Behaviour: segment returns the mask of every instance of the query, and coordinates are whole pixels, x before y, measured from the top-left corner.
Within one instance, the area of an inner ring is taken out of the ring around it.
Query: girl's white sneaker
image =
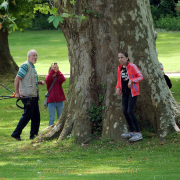
[[[134,133],[134,135],[128,140],[130,141],[134,141],[132,142],[140,140],[143,138],[141,133]]]

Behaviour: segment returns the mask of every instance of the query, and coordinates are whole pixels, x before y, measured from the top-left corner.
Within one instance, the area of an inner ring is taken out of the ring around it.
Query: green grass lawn
[[[24,140],[20,142],[13,140],[10,135],[14,130],[18,122],[23,111],[15,106],[16,99],[8,99],[6,100],[0,100],[0,136],[0,155],[1,159],[0,164],[0,179],[13,180],[11,179],[26,180],[44,179],[51,180],[55,179],[70,180],[117,180],[121,179],[128,180],[143,180],[145,179],[150,180],[154,179],[173,180],[179,179],[180,159],[180,139],[179,135],[175,133],[170,135],[165,143],[159,143],[158,138],[145,138],[141,141],[132,144],[128,143],[116,143],[109,139],[95,141],[86,146],[77,145],[73,143],[73,138],[70,137],[63,141],[57,144],[52,141],[47,141],[32,144],[29,139],[30,123],[24,128],[21,137]],[[61,31],[28,31],[23,33],[17,32],[10,34],[9,39],[11,53],[18,65],[25,61],[27,52],[31,49],[36,49],[39,57],[36,67],[39,74],[46,74],[51,63],[56,62],[60,65],[60,70],[64,73],[69,73],[69,69],[68,54],[65,39]],[[178,60],[180,53],[178,50],[180,37],[180,33],[170,33],[158,32],[157,48],[159,52],[159,60],[163,63],[165,71],[179,71]],[[47,91],[45,86],[40,86],[40,100],[39,102],[41,117],[40,131],[48,126],[48,110],[43,107],[44,96]],[[173,85],[171,92],[180,105],[180,77],[170,77]],[[0,82],[9,88],[14,91],[13,79],[0,77]],[[0,86],[0,95],[12,95],[7,90]],[[67,95],[69,80],[68,77],[63,86],[66,96]],[[44,80],[45,76],[39,76],[39,80]]]
[[[70,66],[68,58],[68,53],[67,44],[64,36],[62,32],[60,31],[51,30],[48,30],[44,31],[30,31],[20,32],[18,31],[11,34],[10,34],[8,39],[9,41],[10,52],[18,66],[19,66],[24,62],[27,60],[27,52],[32,49],[36,50],[38,54],[38,59],[36,65],[35,64],[38,74],[47,74],[51,63],[57,62],[59,66],[61,72],[65,74],[69,74],[70,70]]]
[[[44,31],[34,31],[16,32],[9,35],[9,43],[11,54],[18,66],[22,64],[27,58],[27,52],[31,49],[37,50],[38,54],[38,59],[36,67],[38,74],[47,74],[49,68],[51,63],[56,62],[60,65],[60,70],[64,73],[69,74],[70,68],[68,57],[68,53],[67,44],[64,36],[61,31],[49,30]],[[180,32],[158,32],[157,45],[158,52],[159,56],[158,57],[159,61],[163,64],[165,72],[180,72]]]
[[[128,180],[143,180],[145,179],[150,180],[154,179],[173,180],[179,179],[180,159],[178,158],[180,155],[180,139],[179,135],[175,133],[170,135],[168,139],[164,144],[160,143],[157,138],[153,138],[147,137],[140,141],[132,144],[128,143],[116,143],[109,139],[95,141],[86,146],[77,145],[73,143],[73,138],[70,137],[56,145],[55,140],[32,144],[29,139],[30,123],[25,127],[21,136],[23,141],[19,142],[10,137],[11,134],[15,128],[23,111],[15,106],[16,99],[8,99],[6,100],[0,100],[1,109],[0,110],[0,136],[0,155],[1,159],[0,164],[0,179],[13,180],[11,179],[26,180],[37,180],[42,179],[51,180],[55,179],[70,180],[117,180],[121,179]],[[46,86],[40,86],[40,101],[39,103],[41,115],[40,131],[48,126],[48,110],[43,107],[43,102],[46,91]],[[179,77],[171,77],[173,87],[171,90],[174,94],[176,100],[180,101],[179,83],[180,79]],[[5,79],[0,76],[0,82],[10,89],[14,91],[13,79]],[[63,88],[67,97],[69,79],[67,78],[66,82],[63,84]],[[6,89],[0,86],[0,94],[7,95],[12,95]],[[45,76],[39,76],[39,80],[44,80]]]
[[[180,106],[180,77],[176,76],[178,77],[170,77],[172,85],[171,91],[174,97]]]
[[[158,36],[156,44],[158,52],[158,57],[159,61],[163,64],[165,73],[166,72],[180,72],[180,32],[157,32]]]

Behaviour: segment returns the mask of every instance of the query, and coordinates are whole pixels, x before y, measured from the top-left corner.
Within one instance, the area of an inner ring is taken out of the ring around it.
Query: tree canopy
[[[53,15],[51,16],[50,16],[48,20],[49,22],[53,22],[54,27],[58,28],[59,22],[63,23],[63,17],[67,17],[69,15],[66,13],[62,14],[62,16],[58,15],[57,10],[53,5],[52,1],[46,0],[0,0],[0,29],[6,29],[10,32],[15,30],[19,30],[21,31],[31,26],[32,18],[36,17],[35,16],[36,11],[40,12],[44,14],[48,14],[49,13]]]
[[[21,31],[26,28],[31,24],[31,20],[34,16],[34,9],[35,5],[33,1],[21,0],[0,0],[0,27],[4,29],[8,29],[8,31],[18,30],[22,30]]]

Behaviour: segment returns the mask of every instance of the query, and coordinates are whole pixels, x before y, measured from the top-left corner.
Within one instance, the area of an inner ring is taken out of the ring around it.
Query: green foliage
[[[52,15],[48,18],[48,22],[53,24],[54,27],[57,28],[59,24],[59,23],[63,23],[64,19],[69,17],[78,19],[80,22],[87,19],[87,17],[82,14],[83,15],[80,15],[64,13],[62,15],[58,15],[57,10],[53,5],[50,9],[48,3],[44,3],[43,2],[39,0],[34,0],[36,1],[29,0],[25,2],[22,0],[18,0],[10,1],[0,0],[0,7],[1,11],[0,20],[0,28],[4,28],[8,29],[11,33],[11,31],[15,31],[17,29],[21,31],[23,31],[23,29],[33,29],[35,30],[42,29],[42,27],[45,23],[40,22],[36,19],[32,21],[33,18],[37,16],[34,15],[39,13],[46,14],[50,14]],[[76,1],[73,0],[69,2],[74,6],[75,6]],[[96,17],[100,17],[100,14],[97,13],[97,14],[93,12],[94,16]],[[91,10],[89,8],[86,13],[91,14]],[[36,4],[36,2],[40,3],[44,4]],[[43,26],[43,29],[50,29],[48,28],[44,28]],[[43,19],[41,15],[40,19]],[[31,28],[29,27],[34,26]]]
[[[151,10],[153,18],[154,21],[160,19],[158,18],[164,17],[168,15],[172,16],[172,17],[176,16],[176,4],[171,0],[160,0],[159,4],[155,4],[157,5],[153,4],[151,6]]]
[[[31,25],[31,20],[34,16],[34,12],[33,14],[34,8],[34,2],[25,2],[25,4],[23,0],[16,0],[12,1],[8,0],[4,1],[5,0],[0,0],[0,4],[1,4],[0,8],[1,10],[0,21],[2,28],[7,29],[10,31],[12,31],[18,29],[22,31],[25,27],[26,28]]]
[[[88,6],[84,5],[84,10],[83,8],[82,12],[89,15],[93,15],[95,17],[100,18],[100,13],[95,13],[95,11]]]
[[[152,15],[154,23],[155,28],[161,28],[169,31],[170,30],[174,31],[179,30],[180,30],[180,1],[177,3],[176,3],[171,0],[160,0],[159,4],[153,4],[152,2],[151,9]]]
[[[63,23],[64,19],[63,17],[58,15],[57,10],[54,6],[50,11],[50,14],[52,14],[48,19],[49,23],[51,23],[52,22],[55,28],[57,28],[59,24],[59,23]],[[63,13],[64,17],[67,17],[67,14],[64,15]]]
[[[45,14],[49,14],[50,10],[49,5],[48,3],[44,3],[42,4],[35,4],[34,11],[34,13],[41,12],[39,13]]]
[[[60,23],[58,22],[63,23],[64,18],[63,18],[59,16],[50,16],[48,19],[49,23],[53,22],[54,27],[57,28],[59,24]]]
[[[165,16],[167,17],[161,17],[157,20],[155,22],[155,27],[158,28],[164,29],[168,31],[172,30],[173,31],[180,31],[180,17],[173,17],[169,15]]]
[[[60,23],[58,22],[63,23],[64,18],[62,17],[64,16],[59,16],[55,7],[52,7],[50,10],[48,3],[40,4],[36,4],[36,2],[42,3],[43,2],[39,0],[31,1],[33,0],[26,1],[22,0],[6,1],[0,0],[0,7],[2,16],[1,14],[0,17],[0,27],[8,29],[9,31],[13,31],[17,29],[21,30],[29,28],[32,25],[32,19],[36,16],[34,15],[40,12],[41,13],[46,14],[50,13],[51,15],[48,19],[49,23],[51,23],[51,21],[56,29]],[[40,24],[42,24],[41,22],[38,24],[33,24],[33,26],[35,25],[34,29],[36,29],[36,30],[41,28]],[[33,21],[33,22],[37,22],[37,20]],[[40,18],[42,19],[42,15]]]
[[[8,3],[9,2],[5,1],[0,5],[0,9],[4,8],[5,10],[6,11],[7,11]]]
[[[55,29],[55,26],[54,28],[53,23],[49,23],[47,20],[49,17],[49,15],[47,14],[36,13],[35,16],[34,20],[33,18],[32,21],[32,26],[27,28],[27,30],[46,30]]]
[[[102,105],[104,98],[102,94],[100,92],[98,102],[98,107],[93,101],[91,108],[90,107],[89,112],[90,117],[89,119],[92,123],[92,135],[95,137],[99,137],[101,136],[102,128],[102,121],[103,117],[102,110],[104,110],[104,106]],[[105,87],[105,86],[102,82],[100,85],[101,89],[102,93],[103,91]]]
[[[71,0],[70,3],[74,6],[76,1],[75,0]]]
[[[174,16],[176,15],[176,9],[175,11],[176,5],[172,0],[161,0],[161,5],[160,3],[159,9],[162,15],[163,13],[164,16],[168,14]]]
[[[63,12],[62,17],[69,17],[69,14],[68,13],[64,13]]]
[[[152,17],[154,21],[154,22],[158,20],[160,17],[161,13],[158,8],[157,6],[151,5],[151,9]]]
[[[35,19],[32,20],[32,28],[27,28],[30,29],[37,30],[54,29],[58,27],[59,23],[63,23],[64,17],[69,17],[69,15],[68,13],[64,13],[60,16],[58,15],[57,10],[54,6],[50,8],[48,3],[44,3],[42,4],[36,4],[34,9],[34,13],[36,13],[36,15]],[[50,15],[51,13],[51,17]]]
[[[80,22],[84,20],[87,20],[87,17],[82,14],[79,18],[79,20]]]
[[[78,15],[74,13],[73,14],[63,13],[62,16],[63,17],[69,18],[67,17],[74,19],[76,19],[80,22],[84,20],[87,20],[88,18],[82,14],[81,16]]]

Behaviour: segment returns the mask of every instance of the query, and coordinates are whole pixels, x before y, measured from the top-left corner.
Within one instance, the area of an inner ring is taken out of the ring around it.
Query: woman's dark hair
[[[119,52],[122,54],[127,58],[128,56],[128,62],[130,62],[130,60],[127,52],[121,51],[123,52]]]

